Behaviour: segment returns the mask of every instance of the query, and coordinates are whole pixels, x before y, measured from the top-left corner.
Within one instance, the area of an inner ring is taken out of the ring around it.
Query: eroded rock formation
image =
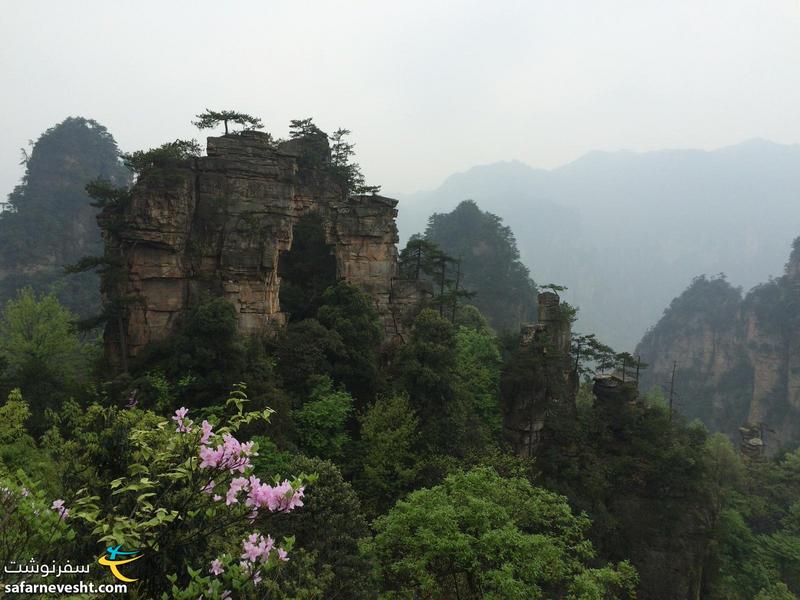
[[[776,452],[780,447],[800,443],[800,238],[798,238],[783,276],[755,288],[744,297],[722,279],[698,278],[682,296],[675,299],[660,321],[642,340],[637,351],[650,366],[642,378],[642,389],[669,381],[673,361],[677,361],[676,388],[680,411],[703,420],[711,429],[724,431],[736,442],[747,431],[759,431],[758,439],[768,453]]]
[[[287,316],[280,308],[280,255],[292,248],[294,226],[305,216],[318,215],[326,243],[335,259],[337,277],[356,283],[374,299],[375,305],[384,322],[387,338],[398,333],[397,319],[392,310],[413,303],[414,290],[396,281],[397,263],[396,201],[379,195],[349,196],[325,173],[327,142],[322,150],[322,165],[311,166],[303,158],[303,140],[294,140],[275,148],[268,135],[258,132],[245,133],[207,139],[207,156],[190,159],[140,177],[133,189],[131,200],[123,206],[105,210],[99,218],[108,254],[120,260],[124,276],[105,291],[119,298],[131,298],[123,320],[106,328],[106,345],[109,358],[134,357],[146,346],[170,336],[188,308],[205,294],[224,297],[235,307],[240,331],[247,333],[263,332],[285,323]]]
[[[504,418],[504,436],[516,455],[524,457],[532,456],[545,437],[548,417],[557,410],[573,410],[578,380],[570,364],[571,323],[563,313],[559,296],[552,292],[538,294],[538,323],[521,326],[519,349],[503,376]]]

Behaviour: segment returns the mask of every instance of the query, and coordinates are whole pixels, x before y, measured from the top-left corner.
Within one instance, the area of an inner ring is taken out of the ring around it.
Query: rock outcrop
[[[578,381],[570,363],[571,324],[569,318],[563,314],[559,296],[552,292],[538,294],[538,323],[521,326],[519,349],[503,378],[504,416],[504,436],[516,455],[523,457],[533,456],[546,435],[548,418],[558,410],[573,410]]]
[[[651,366],[642,376],[642,389],[669,381],[673,362],[677,361],[675,386],[679,410],[688,416],[700,418],[712,429],[722,431],[738,442],[745,431],[759,430],[759,444],[767,454],[800,442],[800,238],[798,238],[783,276],[752,289],[744,298],[722,278],[697,278],[681,297],[675,299],[658,324],[645,335],[636,352]]]
[[[240,331],[259,334],[283,325],[287,318],[279,303],[280,284],[279,261],[282,254],[292,248],[294,226],[303,218],[314,214],[322,225],[325,243],[335,259],[337,277],[357,284],[372,297],[383,320],[387,338],[398,334],[397,316],[392,311],[413,304],[415,289],[396,281],[397,269],[396,201],[377,195],[348,196],[323,168],[329,160],[328,148],[316,149],[318,161],[305,160],[303,140],[294,140],[276,147],[268,135],[258,132],[207,138],[207,156],[194,158],[142,175],[133,188],[129,203],[105,210],[99,217],[108,255],[117,258],[124,275],[105,289],[106,295],[129,299],[125,316],[116,324],[110,323],[105,336],[107,355],[113,360],[136,357],[147,345],[169,337],[188,308],[205,294],[224,298],[235,307]],[[402,289],[404,297],[392,292]]]

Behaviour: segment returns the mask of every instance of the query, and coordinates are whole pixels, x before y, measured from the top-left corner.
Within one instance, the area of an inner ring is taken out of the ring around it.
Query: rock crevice
[[[258,132],[208,138],[206,155],[143,174],[133,187],[130,201],[123,206],[106,209],[98,218],[103,232],[107,255],[119,258],[125,276],[103,292],[108,296],[132,298],[122,327],[110,325],[106,331],[106,349],[110,359],[133,358],[150,344],[167,338],[175,329],[183,314],[204,295],[223,297],[235,307],[240,331],[244,333],[263,333],[285,324],[287,317],[278,300],[281,281],[278,270],[280,254],[292,249],[294,227],[301,218],[314,214],[320,218],[326,243],[335,258],[337,277],[355,283],[373,298],[388,338],[399,334],[393,308],[410,304],[414,298],[393,298],[392,289],[403,289],[406,296],[414,296],[415,290],[397,283],[397,201],[377,195],[347,195],[323,169],[302,167],[302,139],[275,147],[268,135]]]

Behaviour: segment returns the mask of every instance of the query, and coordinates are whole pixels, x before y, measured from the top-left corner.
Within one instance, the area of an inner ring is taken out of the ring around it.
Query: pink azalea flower
[[[223,434],[223,443],[214,448],[203,445],[200,449],[199,454],[201,461],[200,467],[226,470],[232,473],[237,472],[243,473],[248,469],[253,467],[250,461],[250,456],[257,456],[253,449],[255,443],[249,442],[242,444],[230,434]]]
[[[278,548],[277,551],[278,555],[278,559],[281,561],[286,562],[289,560],[287,551],[286,550],[282,548]]]
[[[211,573],[218,576],[224,572],[224,569],[220,560],[216,558],[211,564],[210,569]]]
[[[226,505],[230,505],[234,503],[238,503],[237,494],[242,490],[247,488],[248,482],[246,478],[241,477],[237,477],[231,481],[229,490],[227,491],[226,498]]]
[[[59,515],[61,520],[65,520],[69,514],[69,510],[64,506],[64,502],[62,499],[58,499],[52,502],[51,509],[56,511]]]
[[[202,434],[200,440],[200,444],[203,445],[207,444],[212,433],[212,425],[205,419],[202,423]]]
[[[253,533],[241,543],[244,551],[240,557],[254,563],[257,561],[266,562],[274,546],[274,540],[269,535],[265,538],[259,534]]]
[[[175,411],[175,415],[171,419],[177,423],[176,432],[186,433],[190,431],[190,427],[191,421],[187,420],[186,417],[188,413],[188,408],[182,407]]]

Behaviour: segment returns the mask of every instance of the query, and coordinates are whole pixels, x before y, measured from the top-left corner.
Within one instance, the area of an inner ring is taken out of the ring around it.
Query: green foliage
[[[800,262],[800,237],[794,241],[791,255],[784,275],[754,288],[746,295],[742,304],[743,309],[753,311],[758,318],[759,326],[764,330],[785,340],[800,328],[800,302],[797,291],[797,278],[796,271]]]
[[[502,428],[502,416],[500,408],[499,392],[501,369],[501,357],[496,341],[491,334],[460,326],[456,332],[456,375],[464,394],[469,394],[473,400],[473,410],[478,417],[478,422],[489,430],[492,437],[499,440]]]
[[[347,139],[350,134],[350,130],[340,128],[330,135],[331,147],[331,165],[333,178],[338,181],[343,189],[356,194],[377,194],[380,190],[380,186],[368,186],[359,164],[351,161],[355,153],[354,144]]]
[[[776,598],[795,597],[800,593],[800,503],[796,500],[800,494],[800,451],[789,453],[773,461],[756,461],[743,464],[741,459],[720,441],[710,448],[708,512],[713,534],[706,572],[705,588],[709,599],[741,600],[756,597]]]
[[[314,375],[324,375],[329,376],[332,372],[331,357],[341,350],[341,339],[314,319],[307,319],[299,322],[290,323],[284,330],[279,333],[274,345],[277,371],[282,380],[284,389],[300,397],[310,392]]]
[[[290,139],[316,138],[327,138],[327,134],[320,129],[313,121],[311,117],[303,119],[295,119],[290,121]]]
[[[312,317],[322,303],[322,296],[326,289],[336,284],[337,278],[336,260],[331,247],[327,244],[321,218],[317,215],[308,215],[299,219],[293,227],[291,250],[280,253],[279,264],[280,285],[279,298],[281,311],[287,313],[291,321],[297,321]]]
[[[14,442],[22,435],[24,435],[24,425],[30,414],[30,410],[27,404],[23,401],[21,392],[18,388],[11,391],[5,404],[0,407],[0,446]]]
[[[595,569],[588,567],[595,551],[585,537],[589,522],[584,515],[573,515],[564,497],[531,485],[525,478],[503,478],[490,468],[477,468],[468,472],[448,476],[441,485],[413,492],[374,524],[376,534],[373,542],[365,547],[373,554],[376,564],[375,575],[383,585],[382,598],[494,598],[500,600],[543,598],[633,598],[637,574],[628,565]]]
[[[368,599],[374,597],[374,587],[369,575],[371,566],[368,558],[359,553],[359,541],[369,536],[370,532],[358,496],[349,483],[345,481],[336,465],[332,462],[298,455],[290,459],[284,467],[288,472],[303,474],[313,473],[316,479],[306,487],[306,497],[304,506],[271,523],[272,535],[277,537],[294,536],[296,549],[288,565],[286,576],[291,578],[295,573],[296,561],[306,557],[312,560],[314,571],[322,589],[319,598],[361,598]]]
[[[464,327],[478,332],[484,334],[491,334],[493,333],[489,325],[488,321],[476,307],[468,304],[460,304],[457,308],[453,325],[460,327]]]
[[[291,120],[290,125],[290,139],[299,142],[293,147],[300,152],[299,162],[309,178],[314,173],[328,175],[330,181],[334,182],[341,192],[342,196],[346,198],[352,195],[375,194],[380,191],[380,186],[367,185],[359,164],[352,160],[355,154],[354,145],[347,137],[352,133],[342,127],[329,136],[314,123],[312,118]],[[319,178],[312,183],[319,184]]]
[[[162,169],[179,166],[189,159],[200,155],[201,149],[199,143],[195,140],[176,140],[148,150],[140,150],[122,155],[123,160],[129,169],[140,176],[154,169]],[[99,189],[100,193],[106,193]]]
[[[0,355],[4,360],[12,376],[30,370],[58,368],[57,376],[62,379],[73,379],[81,373],[82,349],[73,324],[73,315],[59,304],[57,299],[52,295],[38,297],[30,288],[19,291],[16,299],[9,302],[4,308],[0,322]]]
[[[171,381],[177,381],[187,376],[191,376],[176,402],[185,402],[191,397],[192,406],[204,406],[223,399],[232,382],[245,380],[244,372],[247,365],[247,347],[238,334],[235,308],[223,298],[207,298],[199,302],[189,310],[175,334],[161,344],[152,346],[147,354],[131,369],[135,375],[159,370]]]
[[[405,247],[401,251],[398,258],[398,266],[401,277],[413,280],[420,280],[426,278],[432,278],[436,270],[437,260],[442,251],[433,243],[418,234],[416,234],[410,237]]]
[[[197,115],[197,121],[192,122],[199,129],[211,129],[223,124],[225,130],[225,134],[229,135],[229,122],[242,126],[242,131],[263,129],[263,125],[260,119],[247,114],[231,110],[214,111],[207,109],[202,113]]]
[[[86,490],[109,501],[109,484],[112,480],[125,474],[135,449],[129,437],[135,428],[155,427],[160,420],[153,412],[136,409],[126,410],[93,402],[86,405],[71,400],[64,403],[58,410],[48,413],[49,426],[40,443],[42,449],[46,451],[58,465],[59,485],[65,497],[71,498],[81,490]]]
[[[20,389],[14,389],[10,393],[6,402],[0,406],[0,477],[11,477],[23,469],[27,475],[34,481],[43,482],[42,487],[46,487],[48,491],[55,493],[58,489],[57,484],[57,473],[56,466],[50,458],[38,448],[34,439],[29,435],[25,425],[31,414],[28,404],[23,400]]]
[[[419,431],[419,421],[405,395],[397,394],[392,396],[378,398],[360,418],[360,448],[361,471],[356,482],[365,500],[365,504],[370,514],[375,515],[382,513],[401,496],[410,490],[418,475],[420,457],[418,453]]]
[[[106,207],[119,208],[125,205],[130,201],[131,195],[130,188],[116,186],[110,181],[101,179],[97,179],[89,182],[86,186],[86,192],[93,201],[91,205],[101,209]]]
[[[0,272],[5,273],[0,282],[0,306],[13,298],[17,290],[29,286],[40,293],[52,292],[69,308],[82,316],[95,313],[100,299],[97,287],[97,277],[91,274],[65,276],[61,268],[88,254],[100,254],[103,244],[95,218],[97,211],[84,189],[88,182],[100,178],[116,186],[127,186],[131,175],[119,160],[119,153],[114,139],[106,129],[95,121],[78,117],[70,117],[43,133],[36,142],[25,165],[25,174],[21,182],[8,197],[10,209],[0,215]]]
[[[326,289],[321,296],[315,319],[308,319],[297,322],[290,322],[288,327],[278,335],[275,345],[277,368],[286,389],[299,398],[310,391],[310,383],[315,375],[329,375],[336,384],[342,385],[355,397],[357,409],[365,406],[383,386],[383,377],[379,369],[378,356],[379,347],[383,337],[383,330],[371,298],[356,286],[344,280]]]
[[[341,341],[336,346],[336,351],[331,358],[332,376],[337,383],[342,383],[359,401],[359,407],[372,399],[381,386],[381,376],[378,366],[378,350],[384,336],[384,332],[372,299],[368,295],[355,285],[346,281],[341,281],[324,292],[322,299],[322,305],[317,312],[317,320]]]
[[[696,593],[702,573],[703,549],[695,540],[709,535],[708,521],[703,512],[707,505],[706,476],[707,433],[701,427],[687,426],[680,418],[670,418],[669,412],[660,406],[649,406],[630,401],[636,394],[635,387],[631,384],[594,399],[593,403],[581,402],[577,415],[557,411],[550,420],[544,448],[537,454],[537,465],[541,471],[543,484],[566,495],[574,506],[587,512],[592,521],[591,536],[602,558],[613,561],[629,559],[640,575],[639,595],[646,598],[671,598],[691,596]],[[717,461],[721,468],[726,462],[724,449],[718,449]]]
[[[326,459],[334,459],[341,458],[344,447],[349,441],[349,437],[345,430],[345,426],[353,408],[353,399],[346,391],[334,390],[331,380],[326,378],[319,381],[312,390],[309,400],[305,402],[299,410],[292,411],[300,444],[304,452],[311,456]]]
[[[434,452],[456,453],[463,450],[462,441],[465,434],[468,406],[464,398],[458,394],[456,370],[456,338],[454,329],[450,322],[431,309],[421,311],[415,322],[408,343],[397,351],[394,367],[399,381],[420,421],[424,445]]]
[[[797,600],[798,596],[792,593],[784,583],[778,583],[761,590],[754,598],[754,600]]]
[[[461,260],[454,258],[443,251],[436,245],[418,235],[412,235],[406,246],[399,254],[398,267],[401,278],[418,281],[428,281],[434,294],[430,304],[437,309],[440,315],[445,316],[454,324],[459,308],[459,303],[461,299],[473,298],[474,293],[464,289],[461,268]]]
[[[105,545],[124,544],[141,550],[144,558],[136,563],[140,576],[136,591],[142,597],[155,598],[170,589],[165,574],[180,573],[171,581],[179,581],[172,593],[177,598],[194,597],[209,583],[192,565],[204,567],[221,555],[228,571],[225,577],[244,588],[250,576],[237,570],[242,539],[254,529],[258,531],[266,517],[250,520],[251,509],[238,501],[228,506],[202,491],[213,485],[214,489],[226,490],[238,471],[199,468],[200,426],[187,419],[185,431],[176,430],[175,423],[159,419],[154,427],[150,419],[143,419],[129,431],[126,442],[131,445],[124,474],[109,483],[110,496],[107,500],[89,490],[81,490],[71,503],[73,520],[80,522],[85,534]],[[222,435],[234,434],[249,425],[269,419],[271,410],[243,411],[248,399],[241,387],[236,387],[227,401],[220,422],[215,423],[212,446],[222,442]],[[274,559],[268,567],[269,572],[280,567]],[[281,545],[288,550],[293,541],[287,538]],[[303,483],[296,478],[292,483],[294,490]],[[253,597],[251,583],[248,594],[240,597]]]
[[[481,211],[475,202],[468,200],[462,202],[450,213],[438,213],[431,216],[425,234],[425,239],[434,244],[450,256],[462,258],[462,287],[476,294],[472,302],[496,329],[518,330],[520,323],[534,321],[536,313],[536,290],[528,271],[521,261],[514,236],[509,227],[503,225],[500,218],[488,212]]]
[[[571,352],[573,359],[574,369],[579,375],[594,374],[596,371],[605,372],[614,368],[617,362],[617,354],[611,347],[598,340],[595,334],[580,334],[574,333],[571,338]]]
[[[13,572],[14,564],[27,565],[31,559],[41,563],[59,560],[69,560],[73,558],[69,553],[71,546],[69,542],[75,539],[75,532],[57,512],[51,509],[51,503],[46,492],[39,487],[38,483],[31,479],[20,469],[14,476],[0,476],[0,560],[9,570],[5,573]],[[4,575],[4,583],[14,582],[13,576]]]
[[[6,366],[3,378],[8,388],[20,387],[29,403],[35,420],[40,419],[45,409],[55,407],[72,392],[78,390],[86,374],[87,350],[78,338],[73,321],[74,317],[68,310],[61,306],[54,295],[38,297],[30,288],[18,291],[17,298],[7,303],[0,318],[0,358]],[[41,431],[39,426],[35,425],[35,431]]]

